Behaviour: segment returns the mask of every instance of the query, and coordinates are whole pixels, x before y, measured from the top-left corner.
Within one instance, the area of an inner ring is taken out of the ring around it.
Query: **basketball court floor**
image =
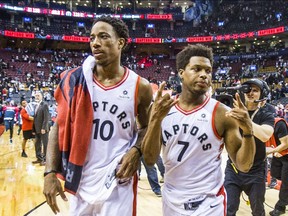
[[[26,152],[28,156],[28,158],[21,157],[21,148],[22,134],[17,135],[15,130],[12,144],[9,143],[9,131],[3,134],[0,138],[0,216],[21,216],[25,215],[30,216],[50,216],[54,215],[49,206],[46,204],[44,195],[42,194],[43,184],[43,177],[44,167],[37,164],[32,164],[32,161],[36,160],[35,156],[34,145],[32,141],[27,142]],[[161,197],[157,197],[152,191],[148,183],[144,168],[143,168],[138,186],[137,207],[137,216],[161,216],[162,212]],[[278,198],[278,190],[272,189],[267,189],[266,194],[266,200],[265,204],[266,214],[268,216]],[[241,199],[241,204],[237,216],[247,216],[251,215],[250,207],[246,204],[247,196],[243,195]],[[64,202],[58,195],[58,201],[61,211],[59,215],[68,216],[69,202]],[[224,164],[227,156],[224,152],[223,155]],[[69,199],[70,195],[66,193]],[[284,215],[288,216],[288,212]]]

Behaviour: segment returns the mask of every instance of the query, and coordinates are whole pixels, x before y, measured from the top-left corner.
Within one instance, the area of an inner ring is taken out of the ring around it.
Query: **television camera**
[[[251,90],[251,86],[247,84],[242,84],[244,85],[240,85],[231,87],[224,87],[216,88],[215,91],[215,99],[228,106],[232,108],[233,106],[233,99],[235,99],[235,94],[238,92],[243,103],[244,103],[245,99],[244,98],[244,93],[249,93]]]

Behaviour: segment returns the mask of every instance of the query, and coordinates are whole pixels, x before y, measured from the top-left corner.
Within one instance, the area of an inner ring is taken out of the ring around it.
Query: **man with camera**
[[[250,117],[253,122],[252,125],[254,137],[256,145],[256,152],[253,165],[249,172],[244,173],[237,169],[229,157],[228,159],[225,172],[225,180],[224,184],[227,194],[227,216],[235,216],[239,206],[241,193],[244,191],[248,196],[251,204],[252,215],[259,216],[265,216],[264,202],[266,189],[265,184],[265,159],[266,155],[265,142],[272,136],[274,129],[274,118],[273,114],[262,106],[262,103],[266,101],[269,93],[269,88],[265,81],[258,79],[250,79],[242,84],[241,90],[246,89],[242,93],[244,97],[246,106]]]

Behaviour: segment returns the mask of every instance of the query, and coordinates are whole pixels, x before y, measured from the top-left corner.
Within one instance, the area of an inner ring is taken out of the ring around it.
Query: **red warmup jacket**
[[[22,118],[22,130],[24,131],[28,131],[33,129],[33,120],[31,120],[30,121],[29,116],[26,110],[25,109],[24,107],[22,110],[21,108],[20,114]]]
[[[60,151],[62,159],[61,167],[59,169],[58,177],[65,181],[65,191],[75,194],[78,188],[82,174],[82,170],[85,160],[87,152],[89,147],[93,123],[93,113],[92,104],[86,81],[84,77],[82,66],[66,71],[61,74],[61,80],[56,90],[54,95],[58,105],[58,115],[56,120],[59,127],[58,138]],[[91,80],[92,78],[92,72],[91,74]]]

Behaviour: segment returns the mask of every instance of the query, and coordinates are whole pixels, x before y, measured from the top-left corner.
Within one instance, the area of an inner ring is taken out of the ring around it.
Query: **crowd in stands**
[[[0,59],[2,70],[0,76],[0,83],[3,88],[7,89],[9,94],[17,93],[28,89],[31,93],[35,89],[44,89],[52,95],[55,88],[59,81],[59,75],[62,71],[79,66],[89,53],[87,52],[81,52],[64,50],[50,51],[39,51],[36,53],[32,50],[19,48],[18,50],[6,49],[1,50]],[[269,56],[252,59],[248,58],[238,58],[234,59],[224,58],[219,58],[215,60],[213,78],[214,82],[221,82],[225,86],[231,86],[237,80],[255,77],[259,77],[267,81],[272,90],[272,98],[276,100],[284,96],[288,93],[288,88],[285,79],[288,73],[288,56]],[[175,69],[175,60],[168,55],[134,55],[127,53],[122,60],[123,64],[129,68],[135,71],[140,75],[146,78],[151,82],[159,84],[163,80],[168,81],[174,80],[173,89],[177,89],[178,82],[174,81],[178,78]]]
[[[213,6],[213,13],[209,15],[204,14],[199,16],[199,20],[196,24],[195,20],[189,21],[184,21],[184,13],[177,7],[170,6],[165,7],[161,13],[170,13],[175,14],[173,24],[167,21],[147,20],[125,20],[130,30],[130,37],[145,37],[147,30],[146,25],[149,23],[154,23],[155,27],[153,30],[153,34],[149,34],[150,37],[183,37],[217,35],[221,35],[229,33],[236,33],[254,31],[262,29],[284,25],[287,24],[288,16],[285,10],[288,6],[288,2],[283,0],[277,1],[269,1],[263,0],[260,5],[258,2],[247,2],[243,1],[235,2],[224,1]],[[1,10],[0,21],[0,29],[25,32],[31,32],[39,34],[44,37],[48,35],[64,35],[89,36],[89,31],[93,22],[89,19],[85,20],[81,19],[80,21],[75,18],[46,17],[40,14],[35,15],[33,14],[26,15],[33,19],[27,23],[23,21],[23,14],[17,14],[11,20],[11,15],[8,11]],[[102,7],[98,9],[97,14],[113,14],[122,13],[123,11],[111,8]],[[146,8],[137,8],[136,13],[141,14],[153,13],[158,11],[150,10]],[[127,10],[130,8],[125,8],[124,13],[135,12]],[[77,22],[83,22],[85,26],[79,26]],[[183,15],[178,19],[177,17],[178,13]]]

